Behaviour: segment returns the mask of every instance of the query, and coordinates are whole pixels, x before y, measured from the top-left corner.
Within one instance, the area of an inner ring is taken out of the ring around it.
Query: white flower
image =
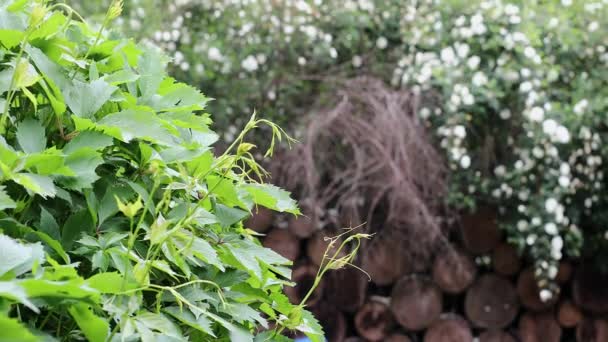
[[[466,105],[470,105],[474,104],[475,101],[474,96],[469,93],[465,93],[462,98],[464,104]]]
[[[549,28],[554,28],[558,26],[559,25],[559,21],[558,18],[552,17],[554,18],[551,18],[548,24],[549,26]]]
[[[519,220],[517,224],[517,229],[522,232],[526,230],[528,226],[527,222],[523,220]]]
[[[466,130],[464,126],[462,125],[458,125],[453,127],[453,134],[457,137],[463,139],[466,137]]]
[[[329,51],[330,57],[334,59],[337,58],[338,54],[336,49],[333,47],[329,49]]]
[[[451,47],[447,47],[443,49],[442,49],[440,53],[441,59],[444,62],[449,65],[452,65],[456,63],[456,56],[453,49]]]
[[[571,0],[561,0],[561,3],[562,5],[567,7],[572,5],[573,1]]]
[[[546,302],[552,299],[553,298],[553,294],[550,290],[546,289],[542,289],[539,294],[539,296],[542,302]]]
[[[475,55],[476,56],[471,56],[467,61],[467,66],[471,69],[476,70],[480,63],[480,57]]]
[[[595,21],[591,22],[588,26],[588,30],[591,32],[592,32],[596,31],[599,27],[599,25],[597,21]]]
[[[533,59],[536,54],[536,53],[535,49],[529,46],[527,46],[524,50],[524,55],[528,58]]]
[[[560,173],[563,175],[569,175],[571,170],[570,167],[571,166],[567,163],[562,163],[560,166]]]
[[[477,71],[473,76],[472,80],[473,84],[479,87],[480,87],[486,84],[488,80],[484,73],[480,71]]]
[[[576,114],[580,115],[584,113],[587,108],[589,103],[587,99],[583,99],[575,104],[573,109]]]
[[[299,59],[297,60],[299,65],[302,66],[306,65],[307,61],[307,59],[301,56],[297,58]]]
[[[215,47],[211,47],[208,51],[208,57],[210,60],[217,61],[221,61],[223,58],[222,54],[219,49]]]
[[[558,142],[563,143],[568,143],[570,140],[570,134],[567,128],[563,126],[560,125],[557,129],[555,133],[555,137]]]
[[[471,160],[469,156],[467,154],[460,159],[460,164],[462,168],[466,169],[470,166],[471,162]]]
[[[510,110],[506,109],[503,109],[499,114],[500,118],[504,120],[506,120],[510,118],[511,117],[511,113]]]
[[[507,4],[504,8],[505,14],[509,16],[517,15],[519,12],[519,8],[515,5],[511,4]]]
[[[500,177],[505,175],[506,171],[506,170],[505,166],[501,165],[498,165],[494,170],[495,175]]]
[[[250,55],[249,54],[241,63],[241,67],[247,71],[252,72],[258,69],[258,64],[257,60],[254,56]]]
[[[388,41],[385,37],[381,36],[376,41],[376,46],[380,49],[385,49],[388,45]]]
[[[553,198],[548,198],[545,202],[545,208],[547,212],[552,213],[556,210],[559,204],[557,200]]]
[[[359,56],[357,55],[353,57],[352,62],[352,63],[355,68],[359,68],[362,64],[362,58]]]
[[[545,224],[544,229],[547,234],[553,235],[557,235],[558,233],[558,229],[555,223],[551,222]]]
[[[540,107],[536,106],[531,109],[528,114],[531,121],[539,122],[543,120],[544,116],[544,110]]]
[[[554,236],[551,241],[551,249],[554,251],[561,251],[561,250],[563,247],[563,239],[559,236]]]
[[[470,48],[468,44],[464,43],[465,44],[457,44],[455,45],[457,54],[459,58],[465,58],[468,54],[470,50]]]
[[[542,125],[544,133],[550,136],[552,136],[555,134],[558,127],[558,123],[554,120],[552,119],[548,119],[544,121],[543,120],[543,125]]]
[[[533,89],[532,88],[532,83],[528,81],[524,81],[526,82],[521,83],[519,89],[522,93],[526,93]]]
[[[570,178],[567,176],[562,175],[562,176],[559,177],[558,180],[559,185],[564,188],[568,187],[570,184]]]

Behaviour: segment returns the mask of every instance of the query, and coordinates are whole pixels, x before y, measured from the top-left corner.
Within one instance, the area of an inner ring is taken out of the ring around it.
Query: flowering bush
[[[591,255],[606,245],[608,218],[600,211],[607,206],[601,195],[605,190],[602,142],[605,138],[606,78],[602,70],[608,61],[607,39],[603,33],[606,23],[606,1],[576,2],[565,0],[539,4],[527,1],[490,0],[475,2],[452,0],[388,1],[384,0],[304,1],[191,0],[165,3],[159,0],[134,1],[130,16],[123,23],[127,30],[142,31],[143,36],[172,51],[174,75],[198,83],[207,93],[221,97],[212,107],[225,115],[221,122],[230,138],[236,131],[234,127],[242,113],[256,108],[280,120],[291,119],[305,113],[311,99],[321,94],[330,83],[319,81],[361,73],[376,74],[397,87],[414,87],[421,95],[420,115],[434,131],[453,171],[451,200],[456,205],[473,206],[477,202],[496,204],[500,210],[502,224],[510,240],[533,258],[545,296],[551,296],[558,261],[566,255],[580,256],[584,234]],[[153,24],[160,7],[163,13],[171,13],[171,19],[159,25]]]

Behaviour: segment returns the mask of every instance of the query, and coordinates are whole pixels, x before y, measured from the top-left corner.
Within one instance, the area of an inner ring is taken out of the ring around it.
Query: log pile
[[[460,222],[461,228],[449,244],[434,251],[431,259],[421,261],[400,248],[393,240],[381,237],[370,241],[360,252],[357,264],[369,274],[371,281],[366,274],[352,267],[330,272],[308,301],[308,308],[315,313],[326,330],[328,341],[452,342],[551,342],[566,341],[589,342],[608,342],[608,278],[582,262],[562,261],[557,278],[561,288],[559,295],[547,301],[541,301],[533,270],[504,239],[491,211],[484,209],[476,213],[464,216]],[[263,244],[294,261],[293,281],[299,285],[286,291],[291,301],[299,302],[311,286],[327,245],[323,231],[314,226],[313,222],[304,218],[288,220],[287,228],[278,228],[268,211],[261,211],[246,223],[246,227],[265,234]]]

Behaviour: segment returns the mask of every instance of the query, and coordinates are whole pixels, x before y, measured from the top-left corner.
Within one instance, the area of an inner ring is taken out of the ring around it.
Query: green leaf
[[[105,273],[99,273],[94,275],[85,281],[90,287],[95,289],[102,293],[109,294],[118,294],[131,289],[137,288],[138,285],[127,281],[126,283],[124,280],[124,276],[116,272],[109,272]],[[125,285],[123,288],[123,283]]]
[[[63,226],[61,240],[62,244],[65,248],[69,250],[75,241],[84,233],[91,233],[94,231],[94,227],[92,219],[87,209],[83,209],[72,214],[66,221]]]
[[[143,99],[149,99],[155,94],[166,74],[165,72],[166,66],[168,62],[168,58],[161,53],[156,47],[145,47],[138,60],[138,65],[137,69],[140,74],[140,78],[138,84]]]
[[[219,222],[222,227],[229,227],[237,222],[241,221],[250,214],[246,211],[235,208],[231,208],[222,204],[217,204],[215,209],[215,216]]]
[[[180,234],[175,234],[172,241],[179,250],[187,251],[197,258],[205,262],[215,266],[219,269],[223,271],[224,267],[218,256],[216,250],[205,240],[193,235],[189,231],[182,230]]]
[[[40,220],[39,225],[40,231],[55,239],[60,239],[60,231],[59,226],[54,218],[45,208],[41,206],[40,209]]]
[[[23,304],[36,313],[40,312],[38,308],[29,300],[26,293],[24,289],[15,282],[13,281],[0,281],[0,297],[16,301]]]
[[[17,126],[17,130],[16,134],[18,142],[22,149],[27,153],[31,153],[40,152],[44,150],[46,146],[46,139],[44,127],[36,120],[28,118],[24,120]]]
[[[53,197],[56,193],[56,189],[51,178],[47,176],[40,175],[29,173],[19,173],[13,177],[13,180],[27,189],[37,194],[38,194],[44,198],[49,197]]]
[[[223,244],[222,246],[227,249],[234,258],[234,260],[245,268],[252,275],[262,281],[264,277],[260,263],[270,266],[275,265],[290,265],[291,262],[277,253],[267,248],[262,247],[247,239],[243,239]],[[289,278],[290,274],[283,272],[282,276]]]
[[[22,342],[33,342],[42,341],[42,338],[35,336],[32,332],[19,322],[0,313],[0,331],[3,331],[0,335],[0,342],[13,342],[17,341]]]
[[[8,49],[11,49],[19,45],[23,39],[24,33],[18,30],[10,29],[0,29],[0,44],[1,44]]]
[[[101,155],[92,148],[88,147],[84,147],[72,152],[65,158],[65,165],[75,173],[75,177],[62,178],[62,183],[67,187],[71,189],[79,189],[77,190],[92,188],[94,182],[100,178],[95,171],[97,167],[103,163]]]
[[[132,82],[134,82],[138,80],[140,76],[129,69],[121,69],[112,74],[106,75],[103,78],[106,82],[113,85],[117,85]]]
[[[5,235],[0,234],[0,277],[2,277],[9,272],[15,277],[30,271],[34,267],[40,265],[44,262],[44,252],[43,247],[39,243],[33,244],[23,244]]]
[[[241,187],[248,192],[253,198],[254,203],[277,211],[295,214],[300,214],[296,201],[291,198],[289,192],[270,184],[248,184]]]
[[[86,130],[81,132],[72,139],[64,146],[63,151],[65,154],[69,154],[78,150],[84,147],[87,147],[97,151],[109,146],[112,145],[113,139],[109,136],[97,131]]]
[[[213,337],[216,337],[211,327],[211,321],[205,316],[199,314],[197,318],[189,309],[181,308],[176,306],[172,306],[163,309],[163,311],[174,317],[183,323],[193,328],[203,332]]]
[[[89,83],[74,80],[72,85],[64,90],[63,93],[66,103],[70,109],[77,117],[90,118],[109,100],[112,95],[118,88],[108,83],[101,79],[97,79]]]
[[[82,286],[83,284],[82,280],[78,279],[55,281],[40,279],[26,279],[18,282],[25,290],[29,297],[44,297],[55,298],[76,299],[86,301],[92,304],[99,302],[99,293],[95,290]],[[67,266],[71,268],[72,266]]]
[[[70,314],[74,319],[87,339],[92,342],[105,342],[109,334],[109,325],[107,321],[99,317],[93,313],[90,306],[82,303],[79,303],[71,306],[68,310]]]
[[[0,210],[13,209],[16,207],[16,204],[5,191],[4,192],[5,187],[0,185]]]
[[[319,323],[309,311],[303,310],[302,313],[302,323],[296,327],[297,330],[303,332],[309,338],[311,342],[325,342],[324,332],[322,327]]]

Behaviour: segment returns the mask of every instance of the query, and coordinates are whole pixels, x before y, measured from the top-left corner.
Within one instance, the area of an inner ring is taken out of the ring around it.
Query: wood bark
[[[555,296],[549,300],[543,302],[540,297],[540,288],[539,288],[535,277],[533,268],[529,267],[520,273],[517,282],[517,292],[523,306],[530,310],[538,312],[547,310],[554,306],[558,300],[558,296]]]
[[[439,316],[442,310],[442,294],[438,287],[427,277],[418,275],[410,275],[402,278],[396,283],[392,291],[391,300],[391,309],[396,319],[400,325],[409,330],[421,330],[427,327],[435,321]]]
[[[280,229],[276,228],[271,230],[263,240],[263,245],[266,247],[271,249],[286,258],[294,262],[298,257],[300,253],[300,240],[288,231],[285,229]]]
[[[485,274],[477,279],[473,285],[467,292],[465,299],[465,312],[468,319],[478,328],[495,329],[503,328],[510,324],[515,318],[518,312],[519,304],[516,291],[510,281],[503,277],[492,274]]]
[[[388,336],[385,342],[412,342],[412,341],[408,336],[400,334],[393,334],[389,336]]]
[[[502,330],[487,330],[480,334],[479,338],[479,342],[517,342],[515,338],[510,334]]]
[[[424,342],[473,342],[473,337],[470,326],[464,319],[457,315],[453,314],[443,314],[438,320],[433,323],[425,333],[424,338]]]
[[[354,318],[355,328],[359,334],[361,336],[370,341],[384,341],[390,331],[394,325],[394,320],[389,307],[385,304],[378,301],[371,300],[364,304],[358,311]]]
[[[526,313],[520,318],[519,325],[520,342],[559,342],[563,331],[551,312],[546,312],[544,313]]]
[[[325,293],[328,301],[342,311],[350,313],[354,313],[365,301],[369,282],[369,278],[360,270],[355,267],[347,267],[328,273],[325,284]]]
[[[443,291],[452,294],[457,294],[467,289],[473,282],[477,272],[475,263],[472,258],[459,250],[450,248],[437,255],[434,261],[432,275],[435,282]]]
[[[274,218],[274,213],[269,209],[262,207],[257,207],[252,210],[252,216],[246,220],[244,226],[257,232],[263,233],[269,230],[273,222]]]
[[[475,213],[469,214],[464,214],[461,218],[461,232],[463,243],[469,251],[475,254],[483,254],[489,252],[498,245],[501,240],[502,235],[497,222],[497,213],[493,208],[483,207],[478,209]]]
[[[321,304],[312,310],[312,312],[317,319],[321,322],[323,322],[323,327],[327,340],[330,341],[342,342],[346,339],[347,327],[347,323],[344,314],[331,305]]]
[[[558,307],[557,314],[557,319],[560,325],[566,328],[571,328],[577,326],[583,319],[583,314],[580,309],[572,301],[567,299],[561,302]]]
[[[500,275],[509,276],[516,274],[520,270],[521,266],[520,258],[517,251],[515,247],[507,243],[502,243],[493,250],[492,256],[492,260],[494,271]]]

